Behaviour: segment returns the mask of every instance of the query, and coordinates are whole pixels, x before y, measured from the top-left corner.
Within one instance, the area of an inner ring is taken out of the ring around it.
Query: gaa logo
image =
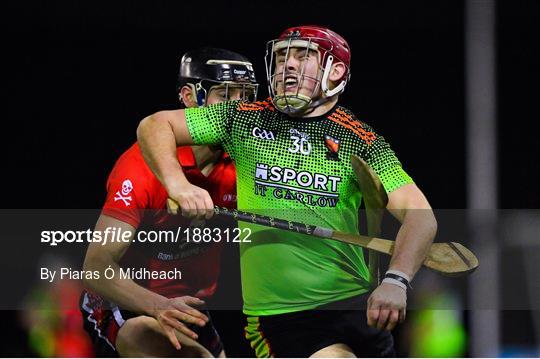
[[[275,137],[272,131],[268,131],[263,129],[257,128],[259,127],[254,127],[252,131],[252,136],[253,136],[260,139],[267,140],[275,140]]]

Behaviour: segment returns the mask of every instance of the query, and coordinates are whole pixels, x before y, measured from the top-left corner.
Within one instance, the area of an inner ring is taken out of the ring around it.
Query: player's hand
[[[387,283],[381,283],[373,292],[368,299],[367,318],[367,324],[380,330],[393,330],[397,323],[401,323],[405,320],[406,312],[406,302],[407,298],[405,289],[395,285]]]
[[[204,305],[204,301],[194,297],[186,296],[182,297],[179,297],[168,299],[162,307],[155,309],[154,316],[155,318],[174,347],[178,350],[182,347],[181,346],[175,332],[178,331],[195,340],[198,338],[198,335],[187,327],[186,324],[194,324],[201,327],[205,326],[208,321],[208,317],[193,307]]]
[[[170,214],[178,214],[178,206],[181,210],[181,214],[187,218],[210,219],[214,213],[214,204],[208,192],[204,189],[194,185],[186,181],[168,188],[168,192],[170,200],[168,202],[168,210]]]

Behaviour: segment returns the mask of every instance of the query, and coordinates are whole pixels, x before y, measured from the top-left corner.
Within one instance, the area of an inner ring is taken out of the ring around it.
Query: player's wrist
[[[388,269],[385,274],[385,276],[388,275],[395,275],[399,276],[403,278],[408,282],[410,283],[412,280],[411,276],[404,272],[396,269]]]
[[[405,291],[407,291],[407,286],[401,282],[392,278],[384,278],[381,283],[382,284],[389,284],[393,286],[396,286],[404,290]]]
[[[180,192],[187,186],[190,184],[182,171],[178,170],[179,171],[172,172],[168,175],[164,177],[163,184],[166,190],[169,195],[173,195]]]
[[[407,274],[403,272],[398,270],[391,269],[386,272],[383,280],[382,283],[386,283],[390,284],[395,285],[405,290],[412,287],[410,283],[410,278]]]
[[[159,313],[167,307],[168,300],[167,298],[160,295],[156,295],[156,296],[152,301],[152,303],[146,314],[156,319],[158,319],[158,317]]]

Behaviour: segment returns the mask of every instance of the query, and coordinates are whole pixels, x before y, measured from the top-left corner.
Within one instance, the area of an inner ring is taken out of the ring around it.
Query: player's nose
[[[290,54],[286,60],[286,69],[289,71],[295,71],[298,69],[299,63],[298,59]]]

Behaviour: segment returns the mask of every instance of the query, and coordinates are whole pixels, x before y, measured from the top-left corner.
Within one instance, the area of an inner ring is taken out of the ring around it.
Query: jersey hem
[[[248,316],[268,316],[295,312],[315,309],[320,306],[343,300],[369,292],[369,289],[363,288],[359,290],[354,292],[347,292],[346,294],[332,298],[331,300],[327,300],[318,302],[312,302],[306,305],[296,306],[292,308],[291,307],[282,309],[256,310],[250,310],[244,309],[243,313]]]

